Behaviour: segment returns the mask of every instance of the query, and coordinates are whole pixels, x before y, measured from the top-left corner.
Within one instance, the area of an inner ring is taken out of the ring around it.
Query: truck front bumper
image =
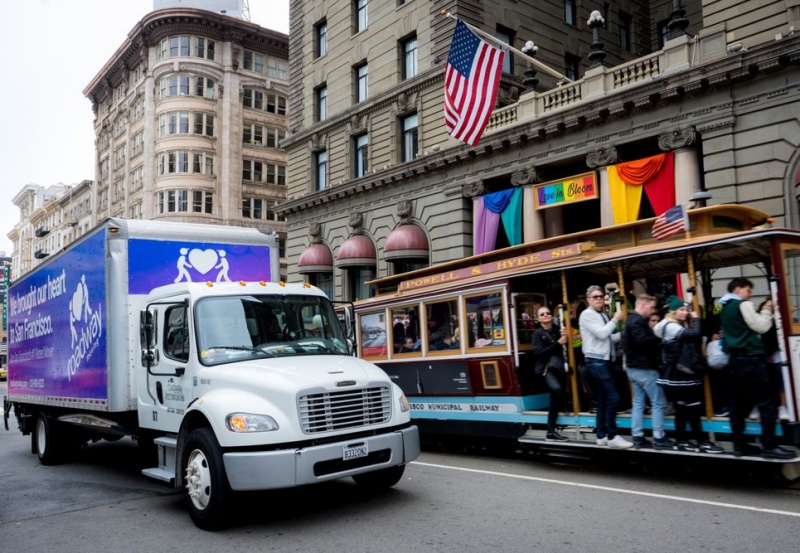
[[[379,435],[304,448],[273,451],[224,453],[223,458],[226,471],[231,488],[238,491],[285,488],[327,481],[374,471],[408,463],[420,455],[419,433],[416,425]],[[367,456],[344,461],[344,450],[365,444],[370,452]]]

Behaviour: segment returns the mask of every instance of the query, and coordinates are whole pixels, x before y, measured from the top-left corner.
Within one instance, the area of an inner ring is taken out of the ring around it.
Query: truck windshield
[[[260,295],[205,298],[198,302],[195,312],[195,324],[201,361],[206,366],[258,358],[309,355],[348,355],[348,349],[344,335],[332,306],[326,298],[315,296],[291,295],[283,296]]]

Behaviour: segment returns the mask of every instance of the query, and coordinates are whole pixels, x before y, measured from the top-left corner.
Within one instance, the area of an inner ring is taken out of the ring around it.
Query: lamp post
[[[536,77],[536,70],[535,70],[532,62],[528,59],[527,67],[524,73],[525,77],[523,80],[526,92],[530,92],[535,90],[535,88],[539,81]],[[531,57],[534,57],[538,51],[538,46],[532,41],[527,41],[521,51]]]
[[[591,51],[588,56],[591,63],[591,67],[598,67],[603,65],[603,61],[606,56],[606,52],[604,50],[604,44],[600,40],[600,36],[599,31],[601,26],[606,22],[602,15],[598,10],[592,11],[586,24],[593,30],[593,41],[590,47]]]
[[[670,20],[667,25],[668,31],[668,38],[671,39],[684,34],[689,22],[687,18],[685,17],[686,13],[682,6],[681,0],[673,0],[673,10],[670,15]]]

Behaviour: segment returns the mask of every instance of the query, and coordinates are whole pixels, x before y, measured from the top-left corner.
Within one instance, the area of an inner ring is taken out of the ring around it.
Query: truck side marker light
[[[241,286],[246,286],[247,283],[245,281],[241,280],[239,282],[240,287]]]
[[[286,283],[282,280],[278,282],[279,286],[284,287],[285,287]]]
[[[206,281],[206,286],[210,288],[214,286],[214,283],[210,281]]]
[[[304,285],[305,288],[311,288],[311,284],[309,282],[305,282]]]
[[[259,281],[259,284],[262,286],[266,286],[266,282],[262,280],[263,281]]]

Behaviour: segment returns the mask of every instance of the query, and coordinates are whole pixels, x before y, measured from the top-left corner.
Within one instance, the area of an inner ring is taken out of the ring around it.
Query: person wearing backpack
[[[700,349],[702,340],[701,321],[697,313],[690,312],[689,305],[679,297],[673,295],[668,298],[668,312],[654,330],[655,335],[662,339],[662,372],[657,383],[663,387],[667,397],[675,406],[675,434],[677,450],[711,453],[720,453],[724,450],[710,441],[702,428],[701,415],[703,408],[703,386],[702,377],[706,369],[705,360]],[[687,434],[687,426],[691,429]]]
[[[721,320],[724,350],[731,355],[726,369],[730,378],[731,391],[730,420],[733,436],[734,452],[737,456],[760,453],[764,458],[787,459],[795,457],[796,453],[777,445],[775,430],[777,419],[777,408],[771,390],[765,359],[765,351],[761,336],[772,327],[773,303],[767,300],[759,313],[749,300],[752,294],[753,283],[745,278],[740,277],[732,279],[727,287],[728,292],[718,301],[722,305]],[[758,407],[761,421],[761,450],[747,443],[744,435],[745,419],[753,406]]]

